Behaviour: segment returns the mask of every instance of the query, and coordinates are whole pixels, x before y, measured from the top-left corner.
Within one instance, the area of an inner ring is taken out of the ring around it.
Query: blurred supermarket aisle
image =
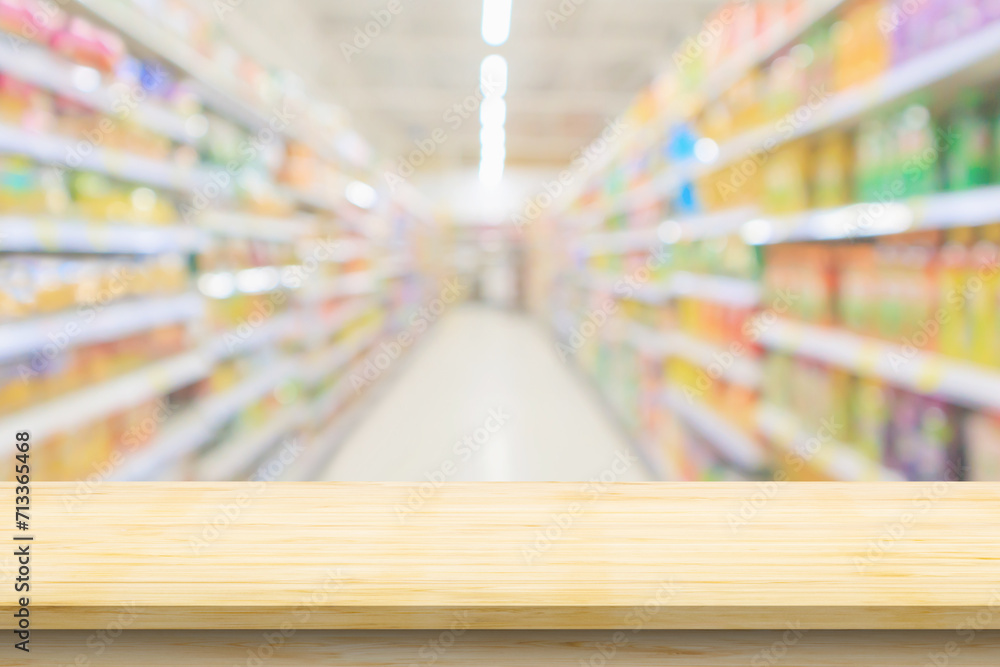
[[[478,305],[466,305],[452,312],[430,332],[383,398],[344,443],[322,478],[327,480],[420,481],[575,481],[610,473],[619,481],[642,481],[650,479],[644,465],[588,387],[559,358],[551,340],[536,322],[512,313]]]

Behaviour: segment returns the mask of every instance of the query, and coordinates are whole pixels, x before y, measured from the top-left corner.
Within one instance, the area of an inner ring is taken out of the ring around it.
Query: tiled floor
[[[583,481],[614,469],[617,481],[642,481],[650,478],[647,470],[580,376],[561,361],[546,330],[528,317],[477,305],[465,305],[446,316],[421,339],[400,368],[385,393],[338,450],[321,479],[345,481]]]

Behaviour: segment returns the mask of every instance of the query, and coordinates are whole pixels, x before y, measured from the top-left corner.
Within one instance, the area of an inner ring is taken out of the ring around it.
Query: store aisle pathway
[[[399,369],[400,375],[389,379],[390,387],[336,452],[322,479],[344,481],[581,481],[603,474],[614,475],[617,481],[643,481],[650,478],[646,468],[583,379],[561,361],[548,334],[528,317],[476,305],[465,305],[451,312],[425,334]]]

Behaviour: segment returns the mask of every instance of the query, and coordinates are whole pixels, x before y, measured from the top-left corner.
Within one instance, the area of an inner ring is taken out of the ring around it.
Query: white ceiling
[[[238,26],[245,44],[259,51],[264,43],[273,43],[265,57],[297,72],[349,112],[355,125],[383,157],[392,160],[413,150],[413,141],[426,139],[438,128],[447,136],[422,169],[454,169],[476,165],[479,151],[479,120],[474,112],[455,129],[456,117],[447,111],[477,95],[480,61],[490,53],[501,53],[509,62],[507,165],[514,167],[557,167],[568,163],[573,153],[599,134],[606,121],[621,112],[654,72],[671,64],[670,55],[682,39],[695,33],[717,0],[513,0],[511,38],[501,47],[488,47],[480,36],[482,0],[398,0],[399,13],[348,64],[341,45],[353,45],[355,30],[374,20],[371,13],[386,10],[392,0],[246,0],[222,22],[228,28]]]

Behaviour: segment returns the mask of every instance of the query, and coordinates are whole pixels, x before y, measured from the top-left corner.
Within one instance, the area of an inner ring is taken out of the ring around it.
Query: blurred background
[[[494,0],[467,2],[392,0],[0,0],[0,434],[32,433],[34,480],[76,480],[84,492],[107,480],[374,480],[423,482],[420,489],[459,480],[998,480],[1000,473],[1000,4],[995,0]]]

